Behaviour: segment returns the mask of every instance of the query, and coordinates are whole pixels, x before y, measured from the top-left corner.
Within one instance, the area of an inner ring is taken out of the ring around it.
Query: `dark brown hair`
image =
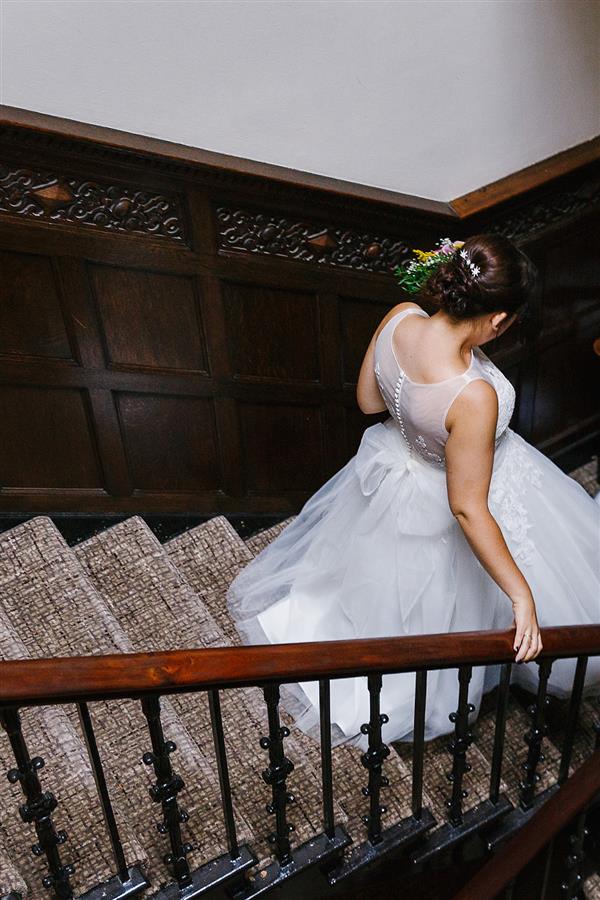
[[[462,320],[493,312],[518,313],[519,320],[525,319],[530,311],[530,302],[539,285],[539,274],[537,268],[530,258],[505,236],[493,233],[483,233],[466,238],[462,249],[468,254],[468,260],[463,259],[458,250],[447,261],[440,264],[422,286],[419,293],[454,319]],[[475,276],[470,269],[469,262],[479,267],[479,273]]]

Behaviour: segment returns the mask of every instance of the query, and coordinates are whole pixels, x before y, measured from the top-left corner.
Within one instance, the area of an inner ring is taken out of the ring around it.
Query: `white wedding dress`
[[[407,314],[429,315],[415,306],[393,315],[376,338],[374,371],[391,418],[366,428],[356,455],[312,495],[295,518],[235,577],[228,590],[227,603],[243,641],[254,644],[314,641],[513,628],[511,601],[480,564],[448,506],[444,456],[446,415],[454,399],[471,380],[484,379],[496,389],[499,402],[495,454],[488,503],[513,556],[532,589],[542,635],[545,626],[600,623],[600,507],[585,489],[508,426],[516,400],[513,386],[479,347],[474,348],[469,368],[460,375],[432,384],[413,383],[401,367],[392,348],[392,334]],[[335,743],[347,740],[365,749],[367,738],[359,730],[369,717],[369,698],[365,676],[331,681],[332,736]],[[383,740],[413,740],[415,673],[384,674],[380,708],[390,719],[383,727]],[[425,740],[449,733],[454,727],[448,717],[458,704],[457,668],[428,672]],[[303,731],[318,735],[318,682],[282,686],[282,701]],[[500,666],[474,666],[468,695],[475,708],[468,721],[476,719],[483,694],[496,684]],[[548,693],[564,698],[571,693],[575,659],[555,660],[548,682]],[[537,662],[513,664],[511,680],[533,691],[538,684]],[[600,695],[600,657],[589,658],[583,695]]]

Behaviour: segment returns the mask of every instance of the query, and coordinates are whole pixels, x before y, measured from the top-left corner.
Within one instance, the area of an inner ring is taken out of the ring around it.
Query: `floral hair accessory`
[[[394,269],[394,273],[398,278],[399,283],[408,293],[417,293],[423,284],[440,264],[445,262],[459,250],[461,250],[461,255],[466,258],[466,251],[462,250],[465,241],[453,241],[449,238],[442,238],[437,243],[438,249],[431,251],[424,251],[416,248],[412,251],[417,258],[409,261],[405,261]],[[475,266],[478,272],[473,274],[479,274],[479,267]]]
[[[480,271],[480,267],[472,263],[469,259],[467,252],[463,248],[460,251],[460,256],[465,259],[466,263],[469,267],[473,276],[475,278],[479,275]]]

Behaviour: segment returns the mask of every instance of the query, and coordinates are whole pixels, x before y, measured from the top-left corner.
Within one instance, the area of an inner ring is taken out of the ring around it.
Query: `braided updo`
[[[468,319],[487,313],[506,311],[510,316],[519,310],[521,315],[526,314],[528,304],[538,285],[538,271],[531,259],[502,234],[484,233],[467,238],[462,249],[467,255],[467,260],[458,252],[451,255],[447,261],[440,264],[421,287],[419,294],[456,320]],[[479,267],[479,273],[475,275],[469,264]]]

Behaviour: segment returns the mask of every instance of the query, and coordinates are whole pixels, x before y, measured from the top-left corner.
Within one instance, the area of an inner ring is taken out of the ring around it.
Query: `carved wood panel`
[[[114,184],[93,179],[85,179],[60,172],[5,165],[0,165],[0,211],[20,218],[57,223],[86,226],[118,233],[134,233],[185,242],[182,206],[179,198],[126,185]]]

